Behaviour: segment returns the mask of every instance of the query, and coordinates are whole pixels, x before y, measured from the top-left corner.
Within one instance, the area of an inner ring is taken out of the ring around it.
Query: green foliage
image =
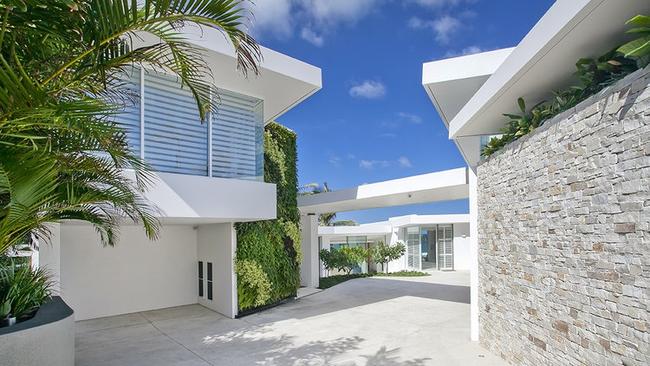
[[[249,307],[255,307],[263,305],[270,299],[272,283],[269,280],[267,275],[259,264],[252,260],[242,260],[236,262],[237,284],[237,292],[239,301]]]
[[[274,122],[267,125],[265,129],[265,158],[264,165],[265,181],[275,183],[277,188],[277,219],[246,223],[240,223],[236,225],[238,243],[236,257],[238,262],[249,261],[254,262],[265,273],[270,284],[269,296],[260,298],[258,293],[247,286],[242,286],[238,277],[239,309],[244,310],[275,302],[294,295],[300,285],[300,274],[299,267],[301,260],[299,213],[297,206],[296,137],[294,132]]]
[[[299,188],[299,195],[311,195],[323,193],[331,191],[326,181],[322,185],[318,183],[310,183],[303,186]],[[336,213],[331,212],[329,213],[325,213],[319,214],[318,220],[320,226],[335,226]]]
[[[417,277],[430,276],[430,273],[418,271],[408,271],[404,270],[404,271],[393,272],[387,273],[378,273],[374,274],[374,276],[381,277]]]
[[[650,16],[642,15],[637,15],[626,22],[626,24],[634,26],[635,27],[630,29],[625,33],[633,34],[635,39],[619,47],[617,51],[621,53],[626,57],[636,59],[639,67],[642,68],[650,64]]]
[[[553,98],[549,101],[543,101],[527,110],[523,97],[517,100],[521,114],[504,114],[508,119],[500,137],[493,137],[482,150],[481,154],[486,157],[493,154],[508,144],[528,134],[554,116],[575,106],[579,103],[620,79],[646,65],[650,59],[650,18],[646,16],[636,16],[627,22],[638,27],[627,31],[640,36],[636,39],[595,59],[589,58],[584,58],[577,61],[575,74],[580,84],[555,92]]]
[[[319,280],[319,289],[326,289],[347,281],[353,279],[359,278],[378,277],[416,277],[429,276],[430,274],[426,272],[416,271],[397,271],[399,272],[385,273],[361,273],[351,274],[335,275],[327,277],[321,277]]]
[[[0,267],[0,317],[9,314],[19,319],[28,317],[46,301],[50,298],[50,291],[52,283],[48,274],[42,269],[33,270],[29,265],[18,265],[12,264],[12,265]]]
[[[339,220],[337,221],[331,222],[330,226],[357,226],[359,225],[356,221],[352,220]]]
[[[386,264],[392,261],[401,258],[405,254],[406,250],[406,246],[402,242],[398,242],[393,245],[388,245],[383,242],[378,242],[375,246],[371,247],[370,252],[370,256],[372,260],[376,263],[381,265],[382,273],[384,270]]]
[[[330,250],[322,249],[320,252],[320,258],[325,267],[328,271],[335,269],[346,272],[349,275],[353,269],[363,263],[368,258],[368,251],[362,247],[341,247],[343,248]]]
[[[327,250],[322,248],[319,252],[319,256],[322,263],[325,268],[328,272],[334,269],[338,268],[338,262],[339,258],[338,254],[333,251]]]
[[[336,275],[327,277],[323,277],[319,279],[319,289],[326,289],[347,281],[352,279],[361,278],[372,277],[372,274],[358,273],[356,274],[352,274]]]
[[[47,238],[46,223],[70,219],[86,221],[95,226],[104,244],[114,244],[118,227],[124,216],[142,224],[148,237],[156,238],[158,225],[153,208],[146,204],[142,195],[151,180],[148,166],[130,152],[125,132],[110,120],[112,115],[133,100],[123,81],[134,65],[144,65],[176,75],[193,95],[202,118],[208,109],[217,107],[210,104],[210,73],[199,48],[187,40],[181,26],[202,26],[222,32],[233,43],[240,70],[256,70],[261,56],[259,46],[242,30],[241,19],[249,13],[239,0],[134,1],[78,0],[7,0],[0,4],[2,16],[0,31],[0,254],[31,232]],[[145,34],[156,40],[153,44],[137,48],[133,43]],[[136,181],[135,186],[122,172],[126,168],[134,170]]]

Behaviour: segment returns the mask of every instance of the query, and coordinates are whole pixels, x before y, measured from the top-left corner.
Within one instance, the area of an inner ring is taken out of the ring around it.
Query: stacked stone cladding
[[[650,85],[650,68],[638,71],[547,122],[532,133],[516,141],[484,161],[478,166],[479,288],[479,315],[481,344],[515,365],[650,365]]]

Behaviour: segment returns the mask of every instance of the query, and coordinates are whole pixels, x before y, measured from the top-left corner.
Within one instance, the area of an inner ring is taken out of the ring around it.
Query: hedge
[[[300,270],[301,252],[300,245],[299,212],[297,206],[297,160],[296,133],[272,121],[265,127],[264,140],[264,180],[277,185],[277,219],[262,221],[236,224],[237,236],[237,250],[236,254],[238,282],[238,305],[240,310],[246,310],[274,303],[291,296],[295,295],[300,284]],[[252,268],[260,268],[266,274],[266,278],[257,271],[249,270]]]

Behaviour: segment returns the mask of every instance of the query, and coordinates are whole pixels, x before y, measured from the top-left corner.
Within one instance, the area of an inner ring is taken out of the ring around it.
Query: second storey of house
[[[188,88],[182,86],[178,77],[145,67],[134,67],[129,71],[127,88],[132,100],[123,112],[114,118],[125,129],[131,149],[155,170],[157,178],[155,184],[147,193],[147,198],[157,206],[163,221],[174,223],[197,223],[232,222],[271,219],[276,217],[276,185],[264,182],[264,126],[312,95],[321,88],[321,70],[316,67],[263,47],[259,75],[250,74],[246,77],[236,69],[236,60],[233,48],[218,31],[205,29],[200,33],[187,35],[191,42],[199,47],[212,75],[209,81],[214,83],[211,93],[215,108],[204,121],[200,120],[196,102]],[[157,41],[143,37],[143,44]]]

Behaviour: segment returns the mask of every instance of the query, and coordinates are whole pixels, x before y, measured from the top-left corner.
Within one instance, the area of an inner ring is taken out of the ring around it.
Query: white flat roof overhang
[[[379,222],[375,223],[364,224],[357,226],[319,226],[318,230],[318,234],[322,236],[353,236],[357,235],[364,236],[374,236],[372,235],[380,236],[389,234],[393,231],[391,225],[387,222]]]
[[[259,66],[260,74],[256,75],[250,71],[247,78],[238,70],[234,48],[221,32],[215,29],[204,27],[187,27],[182,31],[190,42],[202,48],[204,59],[210,68],[214,82],[217,87],[258,98],[264,100],[264,119],[265,123],[272,121],[322,88],[321,69],[273,50],[260,46],[263,59]],[[136,46],[157,42],[157,38],[149,34],[140,34],[141,39],[136,42]]]
[[[449,123],[476,92],[512,52],[513,48],[506,48],[497,50],[428,62],[423,64],[422,75],[422,84],[441,118],[448,128]]]
[[[409,215],[389,218],[389,221],[393,227],[398,227],[420,225],[445,224],[450,224],[469,223],[469,214],[455,214],[433,215],[419,215],[415,214],[413,215]]]
[[[338,212],[353,211],[373,208],[397,206],[431,202],[464,199],[469,197],[468,176],[467,168],[458,168],[449,170],[431,173],[375,183],[361,185],[357,187],[307,196],[299,196],[298,201],[298,207],[303,214],[316,214],[330,212]]]
[[[503,113],[518,113],[517,98],[523,97],[529,107],[549,97],[552,91],[562,88],[574,82],[575,62],[582,57],[596,57],[608,51],[613,47],[629,38],[624,33],[628,27],[624,23],[636,14],[646,14],[650,12],[650,0],[568,0],[556,2],[456,115],[449,124],[450,138],[485,135],[499,133],[505,122]]]

